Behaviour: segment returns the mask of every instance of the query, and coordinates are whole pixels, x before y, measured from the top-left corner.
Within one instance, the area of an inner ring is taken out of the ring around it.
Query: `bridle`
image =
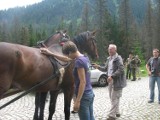
[[[70,38],[67,34],[62,32],[63,31],[59,31],[57,32],[56,33],[56,34],[60,34],[62,36],[57,40],[58,42],[63,41],[71,39]],[[50,37],[45,40],[44,40],[37,42],[37,47],[43,47],[48,48],[46,44],[44,43],[46,42],[53,36],[55,35],[51,35]]]
[[[94,36],[91,36],[91,38],[89,38],[89,42],[90,40],[94,48],[92,49],[96,50],[97,49],[95,43],[96,40]],[[90,36],[90,32],[88,31],[87,30],[88,36]],[[96,54],[98,57],[97,53]]]
[[[45,43],[45,41],[47,41],[54,35],[51,35],[48,39],[41,41],[37,42],[37,47],[39,48],[43,47],[48,48],[48,47]],[[62,41],[66,39],[69,39],[69,36],[65,34],[67,33],[64,33],[60,31],[58,32],[57,31],[57,35],[59,33],[60,34],[63,36],[57,40],[59,41],[57,42]],[[53,64],[53,60],[51,59],[54,59],[59,65],[63,66],[67,66],[70,64],[67,62],[64,64],[60,63],[57,59],[53,57],[49,57],[50,61],[52,61]]]

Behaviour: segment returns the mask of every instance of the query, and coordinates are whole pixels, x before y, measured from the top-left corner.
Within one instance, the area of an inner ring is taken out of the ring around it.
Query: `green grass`
[[[137,78],[141,77],[145,77],[148,76],[148,75],[145,65],[141,65],[139,69],[140,69],[140,76],[137,74],[136,73]],[[125,70],[126,72],[126,67]],[[132,75],[131,74],[131,76],[132,76]]]
[[[141,75],[143,77],[149,76],[148,75],[145,65],[141,65],[140,67]]]

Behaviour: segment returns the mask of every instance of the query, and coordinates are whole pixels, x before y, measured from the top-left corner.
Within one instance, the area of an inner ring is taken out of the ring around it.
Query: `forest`
[[[107,56],[107,51],[106,47],[111,43],[116,44],[118,48],[118,52],[125,60],[130,52],[132,52],[140,57],[144,62],[149,59],[152,55],[152,48],[160,48],[160,21],[160,0],[43,0],[42,2],[27,6],[28,7],[18,7],[0,11],[0,42],[5,42],[16,43],[25,45],[30,46],[35,46],[37,42],[48,38],[52,34],[59,30],[67,30],[71,38],[80,33],[84,31],[91,31],[96,30],[97,32],[96,37],[99,55],[100,57],[99,62],[103,62]]]

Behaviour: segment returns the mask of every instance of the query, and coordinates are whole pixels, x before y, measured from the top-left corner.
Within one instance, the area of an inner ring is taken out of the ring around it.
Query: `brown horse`
[[[1,99],[4,93],[13,85],[17,85],[23,90],[30,88],[38,83],[39,83],[47,78],[52,75],[54,70],[50,61],[46,56],[41,54],[39,49],[38,48],[34,48],[22,45],[15,44],[2,42],[0,44],[0,99]],[[52,80],[50,81],[46,84],[36,89],[36,91],[44,91],[53,90],[56,88],[56,84],[57,78],[54,79],[56,80]],[[66,34],[62,32],[56,32],[58,33],[53,36],[52,35],[52,40],[60,40],[64,38]],[[52,41],[48,41],[46,45],[48,48],[49,46],[49,45],[53,44]]]
[[[73,64],[72,62],[66,69],[63,79],[63,81],[60,87],[62,90],[64,94],[64,104],[65,120],[69,120],[70,116],[70,110],[71,100],[73,95],[74,89],[74,79],[72,74]],[[82,33],[78,35],[72,40],[77,46],[80,52],[86,52],[93,58],[97,58],[98,56],[97,48],[95,42],[95,37],[94,39],[95,32],[91,32],[87,31],[87,32]],[[43,120],[43,114],[45,105],[45,101],[47,93],[43,92],[44,93],[38,93],[36,94],[35,103],[36,106],[35,109],[34,119],[37,120]],[[58,91],[52,90],[50,92],[50,97],[51,95],[49,110],[49,115],[48,120],[52,120],[52,117],[55,111],[56,101],[58,94],[60,89],[56,90]],[[60,46],[56,44],[58,43],[59,45],[59,41],[54,41],[55,44],[49,47],[50,50],[55,52],[55,51],[60,53],[62,55],[61,48],[56,46]],[[40,110],[40,114],[38,117],[38,107]],[[45,42],[44,43],[45,45]]]

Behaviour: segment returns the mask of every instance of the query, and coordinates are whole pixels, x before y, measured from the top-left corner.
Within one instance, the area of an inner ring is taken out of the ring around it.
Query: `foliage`
[[[35,46],[38,41],[43,40],[58,30],[66,29],[71,38],[83,31],[92,30],[98,30],[96,37],[100,59],[98,62],[102,62],[106,59],[107,55],[107,48],[110,43],[116,44],[118,48],[118,52],[125,60],[128,56],[128,52],[132,51],[139,56],[144,63],[147,58],[151,56],[151,52],[153,47],[160,47],[158,41],[160,38],[159,30],[160,32],[160,26],[159,22],[160,16],[159,14],[160,6],[159,2],[151,1],[152,3],[148,4],[148,0],[57,0],[44,0],[40,3],[36,4],[25,7],[19,7],[6,10],[0,12],[0,41],[2,41],[22,44],[30,46]]]

